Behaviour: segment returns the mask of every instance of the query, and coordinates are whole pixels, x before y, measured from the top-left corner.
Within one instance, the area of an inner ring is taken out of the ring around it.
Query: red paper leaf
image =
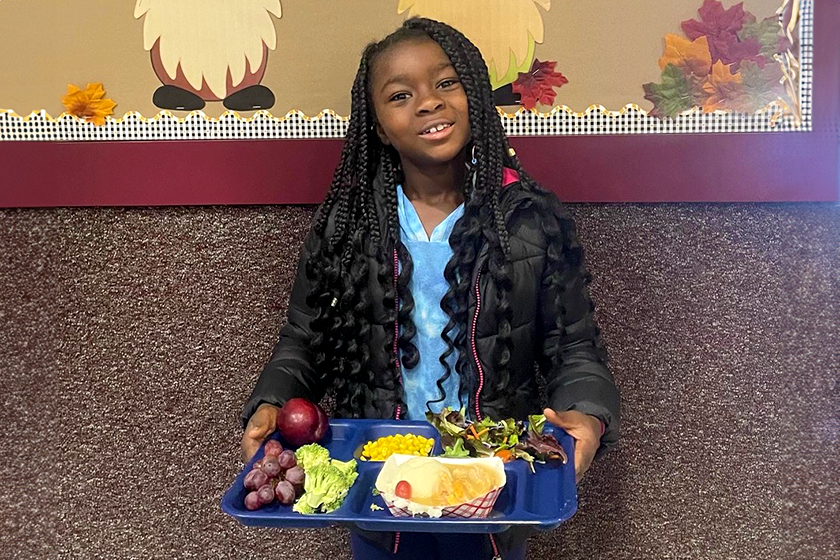
[[[737,34],[742,28],[745,22],[755,18],[743,9],[743,2],[724,10],[722,3],[716,0],[705,0],[703,5],[698,11],[702,21],[690,20],[682,22],[682,29],[691,40],[695,40],[700,36],[716,37],[723,34]]]
[[[562,74],[554,71],[556,61],[541,61],[535,59],[529,73],[519,73],[517,80],[512,85],[513,93],[520,93],[520,104],[527,109],[533,109],[538,102],[545,105],[553,105],[556,96],[555,87],[560,87],[569,82]]]
[[[699,37],[706,36],[708,41],[713,64],[720,61],[725,65],[731,65],[733,73],[738,71],[740,63],[745,60],[750,60],[762,67],[766,64],[766,58],[760,54],[761,50],[761,45],[757,39],[753,37],[740,41],[738,35],[746,23],[754,23],[756,20],[753,14],[743,9],[743,3],[737,4],[725,10],[718,0],[705,0],[703,5],[699,10],[701,21],[691,20],[683,21],[681,25],[683,30],[691,40],[695,40]]]
[[[713,64],[719,60],[725,64],[731,64],[733,73],[739,70],[741,62],[748,61],[754,62],[763,68],[768,60],[764,56],[760,54],[761,46],[757,39],[753,38],[749,38],[742,42],[738,41],[737,36],[733,35],[726,36],[710,41],[710,51],[712,55]]]

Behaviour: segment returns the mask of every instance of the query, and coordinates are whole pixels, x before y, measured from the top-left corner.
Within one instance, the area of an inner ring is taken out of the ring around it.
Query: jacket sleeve
[[[594,320],[594,307],[587,288],[588,275],[582,262],[575,266],[567,262],[557,283],[549,282],[544,270],[540,289],[539,324],[544,334],[539,361],[540,369],[546,377],[548,402],[549,407],[557,411],[576,410],[596,417],[604,423],[605,430],[601,438],[600,454],[617,442],[620,424],[620,402],[619,393],[607,365],[607,353],[600,340],[598,328]],[[559,355],[560,359],[558,365],[553,365],[550,356]],[[573,229],[566,234],[574,236]],[[561,322],[556,321],[557,316],[562,318]],[[559,290],[560,294],[559,303],[557,296]]]
[[[308,342],[311,335],[310,322],[315,313],[306,303],[306,298],[312,286],[306,274],[306,264],[310,254],[314,249],[315,234],[310,229],[301,251],[296,277],[289,300],[287,324],[281,329],[278,341],[274,347],[271,357],[262,372],[251,395],[244,406],[241,416],[242,426],[246,425],[249,419],[259,405],[263,403],[268,403],[280,406],[290,398],[302,397],[314,402],[320,401],[325,391],[326,379],[316,373],[313,366],[313,361]]]

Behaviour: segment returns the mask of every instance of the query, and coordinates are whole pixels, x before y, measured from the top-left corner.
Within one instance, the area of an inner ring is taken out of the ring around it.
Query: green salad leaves
[[[533,461],[559,460],[565,464],[568,460],[566,453],[553,434],[543,432],[546,420],[544,415],[530,415],[527,423],[512,419],[496,420],[486,417],[478,422],[466,421],[464,410],[456,411],[450,408],[445,408],[438,414],[427,412],[427,420],[439,430],[444,451],[443,457],[486,457],[497,456],[506,462],[520,458],[526,460],[533,470]]]

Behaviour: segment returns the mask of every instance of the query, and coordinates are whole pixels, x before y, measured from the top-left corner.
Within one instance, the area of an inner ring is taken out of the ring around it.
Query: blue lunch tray
[[[573,460],[573,439],[566,432],[547,423],[544,430],[555,435],[570,459],[565,466],[556,461],[544,464],[534,463],[536,472],[532,473],[524,459],[505,464],[507,481],[489,517],[482,519],[471,519],[412,517],[394,517],[389,513],[381,496],[374,496],[372,490],[383,462],[358,461],[361,448],[365,443],[387,435],[412,433],[434,439],[433,456],[442,453],[438,430],[425,421],[408,421],[333,419],[326,437],[319,443],[328,449],[332,458],[345,461],[356,457],[358,476],[341,506],[333,513],[304,515],[292,511],[292,507],[273,503],[253,511],[244,508],[245,488],[243,482],[253,463],[264,456],[264,444],[238,475],[222,499],[221,509],[244,525],[299,528],[314,528],[335,525],[354,526],[369,531],[493,533],[501,532],[513,526],[527,525],[539,530],[551,530],[576,513],[577,498]],[[381,506],[383,510],[371,511],[371,503]],[[276,432],[269,438],[283,441]]]

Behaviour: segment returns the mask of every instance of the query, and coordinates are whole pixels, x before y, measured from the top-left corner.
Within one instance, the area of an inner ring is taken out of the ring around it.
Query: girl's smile
[[[433,124],[420,133],[422,137],[427,140],[438,140],[447,137],[451,132],[454,125],[453,123],[441,122],[443,123]]]

